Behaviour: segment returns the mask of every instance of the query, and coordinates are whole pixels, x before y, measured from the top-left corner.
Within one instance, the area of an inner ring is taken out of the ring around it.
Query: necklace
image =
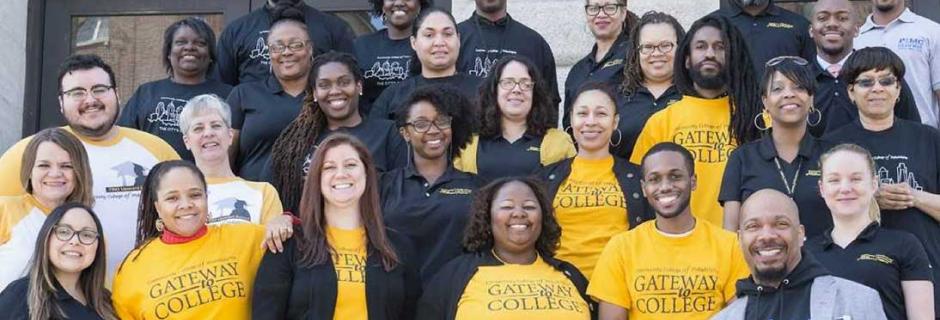
[[[793,196],[797,183],[803,160],[804,159],[800,158],[796,172],[794,174],[792,187],[789,182],[786,178],[781,165],[778,157],[775,157],[774,159],[779,174],[785,185],[788,195]]]

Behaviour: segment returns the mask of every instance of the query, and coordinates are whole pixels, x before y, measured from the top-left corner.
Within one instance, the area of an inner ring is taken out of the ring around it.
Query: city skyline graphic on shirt
[[[916,190],[923,190],[923,188],[917,181],[915,173],[909,170],[905,162],[899,162],[895,170],[895,176],[891,178],[889,169],[883,166],[879,166],[877,173],[878,178],[881,183],[886,183],[890,184],[899,183],[906,183]]]
[[[180,99],[169,97],[161,97],[153,112],[147,118],[149,123],[159,122],[164,130],[179,132],[179,115],[185,105],[188,101],[184,99]]]

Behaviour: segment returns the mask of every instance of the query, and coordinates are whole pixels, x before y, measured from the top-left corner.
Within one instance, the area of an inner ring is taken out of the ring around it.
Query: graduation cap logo
[[[118,176],[122,178],[124,186],[142,186],[149,170],[142,165],[127,161],[110,168],[116,171]],[[129,184],[129,176],[132,180],[132,184]]]
[[[230,197],[214,202],[213,204],[218,212],[222,212],[222,217],[236,218],[249,221],[251,220],[250,214],[246,208],[250,205],[245,201],[234,197]]]

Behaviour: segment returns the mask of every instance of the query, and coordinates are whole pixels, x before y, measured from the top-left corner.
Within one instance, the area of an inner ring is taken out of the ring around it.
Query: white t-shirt
[[[283,209],[277,192],[273,186],[265,182],[258,182],[248,181],[235,177],[233,178],[207,178],[209,224],[232,223],[248,222],[258,224],[266,223],[269,219],[282,215]]]

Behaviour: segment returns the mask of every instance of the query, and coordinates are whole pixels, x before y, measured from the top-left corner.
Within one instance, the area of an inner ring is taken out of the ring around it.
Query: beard
[[[80,135],[90,137],[99,137],[103,136],[109,132],[114,126],[115,122],[116,123],[118,116],[116,112],[115,115],[107,122],[95,128],[90,127],[82,125],[68,121],[68,126],[75,132]]]
[[[728,81],[727,72],[722,66],[718,73],[714,75],[707,75],[702,72],[701,63],[693,67],[690,71],[690,77],[695,84],[704,89],[711,90],[717,90],[723,88]]]
[[[741,6],[744,7],[760,7],[769,4],[770,0],[738,0]]]
[[[785,263],[779,267],[772,267],[764,269],[757,268],[755,269],[754,278],[767,283],[778,283],[784,279],[787,275],[787,269]]]
[[[674,218],[680,215],[689,207],[690,203],[689,198],[687,198],[682,200],[682,204],[676,207],[673,211],[667,212],[662,212],[659,210],[655,210],[657,216],[664,217],[662,218],[669,219]]]
[[[884,3],[876,2],[875,7],[875,9],[879,11],[884,13],[893,11],[896,7],[896,4],[892,3]]]
[[[476,0],[476,5],[479,10],[485,13],[490,14],[496,13],[506,8],[506,0]]]

